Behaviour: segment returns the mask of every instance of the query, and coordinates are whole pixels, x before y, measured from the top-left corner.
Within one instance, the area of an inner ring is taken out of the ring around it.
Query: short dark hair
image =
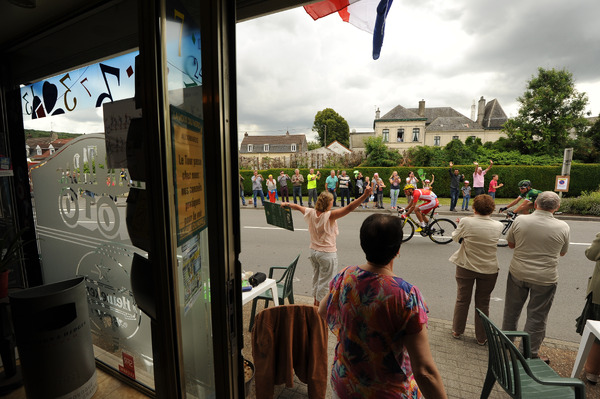
[[[473,208],[480,214],[485,216],[492,214],[495,209],[495,202],[493,198],[489,195],[485,194],[481,194],[474,198],[473,204]]]
[[[372,214],[363,221],[360,231],[360,244],[366,256],[366,260],[376,265],[385,266],[397,255],[401,245],[403,236],[401,218],[394,216],[382,214]]]

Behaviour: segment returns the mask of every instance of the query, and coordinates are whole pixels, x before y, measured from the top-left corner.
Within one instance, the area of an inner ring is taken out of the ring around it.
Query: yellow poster
[[[177,207],[178,245],[180,245],[199,231],[206,227],[206,213],[204,184],[203,149],[203,121],[198,118],[171,105],[171,122],[175,183]]]

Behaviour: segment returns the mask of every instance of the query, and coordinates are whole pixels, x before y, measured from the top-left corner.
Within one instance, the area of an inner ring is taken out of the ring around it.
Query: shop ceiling
[[[110,8],[121,3],[126,3],[125,0],[110,1],[92,0],[0,0],[0,49],[20,44],[16,42],[28,37],[37,37],[53,27],[68,22],[73,19],[78,18],[87,10],[91,10],[99,7]],[[312,3],[316,1],[296,0],[236,0],[237,22],[254,18]],[[31,8],[19,6],[12,3],[28,3],[35,6]]]

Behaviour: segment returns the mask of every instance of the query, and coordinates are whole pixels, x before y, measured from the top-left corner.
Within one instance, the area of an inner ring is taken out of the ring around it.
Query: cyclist
[[[534,203],[538,195],[542,192],[541,190],[533,189],[529,180],[521,180],[518,184],[521,193],[518,197],[505,207],[499,209],[500,213],[515,205],[523,199],[525,201],[517,207],[513,212],[517,214],[525,214],[534,208]]]
[[[404,186],[404,191],[407,197],[412,198],[411,202],[405,210],[403,217],[408,217],[413,209],[420,223],[422,229],[420,233],[423,237],[427,235],[427,229],[428,219],[426,215],[433,209],[440,205],[436,195],[429,189],[416,189],[413,184],[408,184]],[[421,205],[417,206],[417,201],[424,201]]]

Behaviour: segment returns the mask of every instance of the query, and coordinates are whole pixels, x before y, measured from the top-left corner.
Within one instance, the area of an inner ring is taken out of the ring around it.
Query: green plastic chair
[[[277,287],[279,302],[280,306],[284,304],[284,301],[287,297],[290,304],[294,304],[293,287],[293,280],[296,268],[300,255],[300,253],[288,267],[274,266],[269,268],[268,278],[273,278],[273,272],[276,270],[286,270],[277,282]],[[269,301],[273,301],[271,289],[266,291],[266,292],[254,298],[252,304],[251,317],[249,327],[249,331],[251,331],[254,324],[257,301],[260,300],[265,300],[265,308],[267,308]]]
[[[488,317],[478,309],[476,309],[483,323],[488,341],[489,355],[488,369],[480,399],[488,398],[496,381],[512,398],[524,398],[565,399],[570,398],[585,399],[585,385],[580,379],[560,377],[548,364],[538,358],[531,358],[530,339],[528,333],[519,331],[502,331],[490,321]],[[522,355],[510,338],[522,337],[523,353]]]

